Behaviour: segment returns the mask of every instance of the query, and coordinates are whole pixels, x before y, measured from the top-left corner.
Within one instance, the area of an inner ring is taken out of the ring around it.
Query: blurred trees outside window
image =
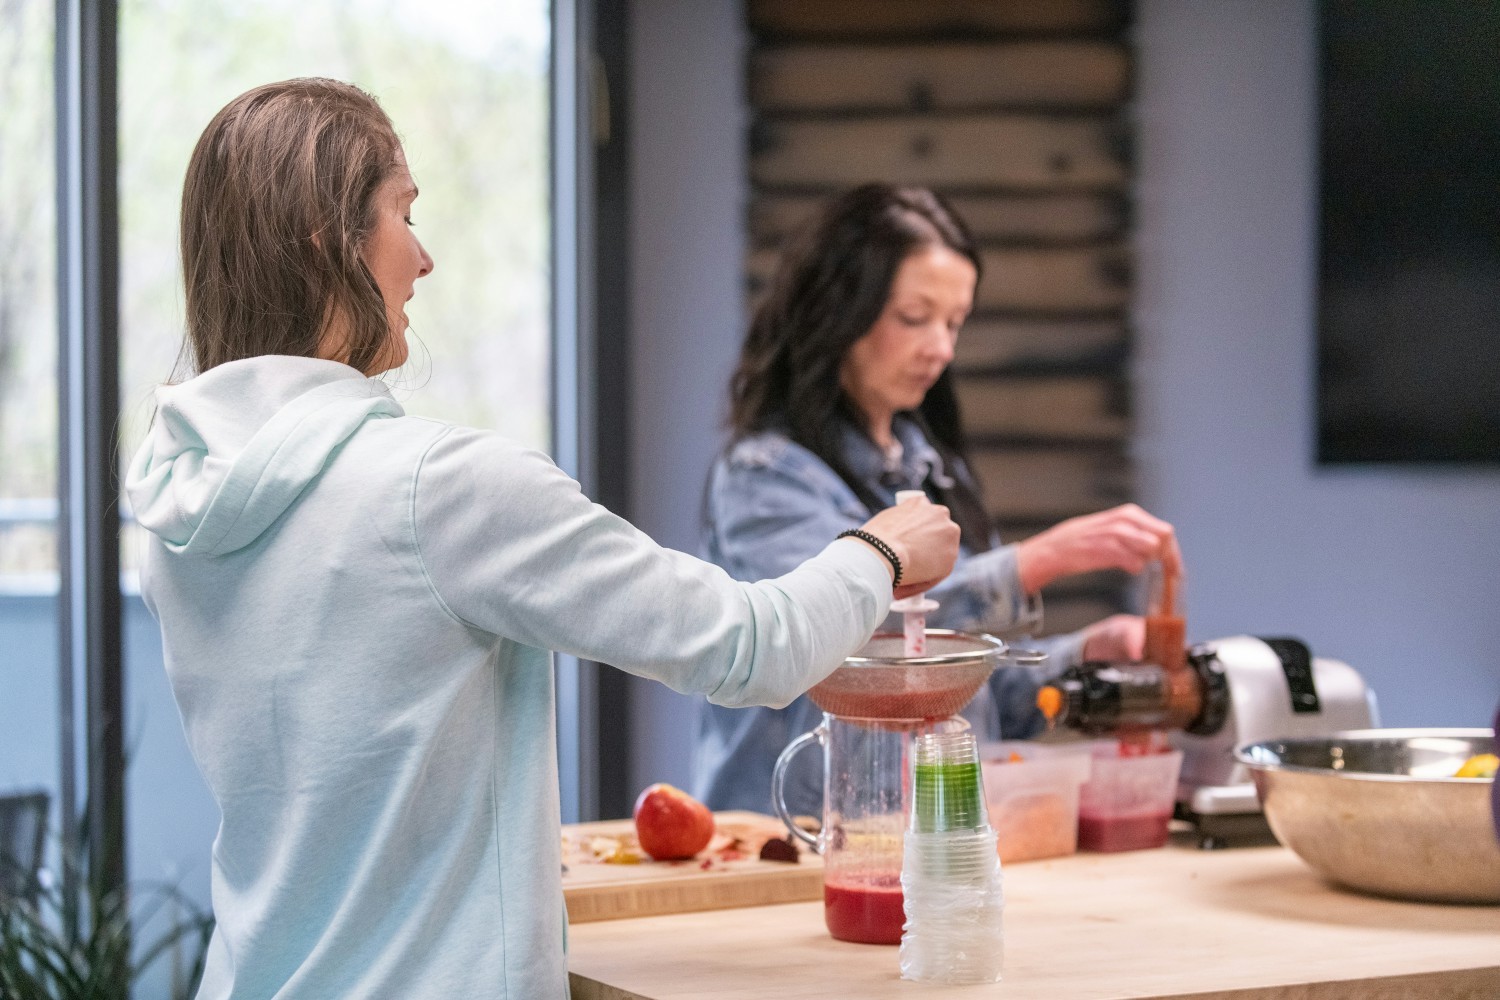
[[[121,466],[127,462],[152,417],[154,386],[187,377],[178,365],[183,315],[177,240],[181,182],[192,145],[217,109],[257,84],[298,76],[329,76],[355,83],[377,97],[396,124],[421,193],[412,218],[436,265],[409,306],[411,361],[385,378],[407,411],[497,430],[525,444],[545,448],[549,437],[548,3],[539,0],[119,0],[119,110]],[[0,579],[47,579],[56,572],[56,547],[48,524],[55,494],[57,441],[52,4],[39,0],[0,0],[0,302]],[[129,540],[121,555],[126,571],[134,567],[138,545]]]
[[[29,590],[55,588],[57,550],[54,527],[58,444],[57,415],[56,222],[54,172],[53,5],[35,0],[0,0],[0,595],[9,587]]]

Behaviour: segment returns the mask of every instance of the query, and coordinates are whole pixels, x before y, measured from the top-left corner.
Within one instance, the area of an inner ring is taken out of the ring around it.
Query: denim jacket
[[[826,463],[779,432],[764,432],[736,442],[716,463],[709,476],[703,556],[741,580],[754,581],[781,576],[822,549],[839,532],[865,523],[873,513]],[[822,712],[803,695],[786,708],[729,709],[702,703],[694,764],[694,794],[712,808],[771,811],[770,778],[777,756],[793,738],[818,726]],[[941,606],[927,616],[929,626],[992,633],[1011,640],[1041,628],[1041,600],[1025,595],[1019,580],[1015,545],[999,545],[994,537],[990,549],[976,553],[964,547],[951,575],[927,594]],[[1047,650],[1050,658],[1038,668],[1002,667],[964,712],[980,739],[1029,738],[1039,733],[1045,724],[1034,702],[1042,680],[1081,660],[1083,637],[1076,634],[1026,644]],[[844,457],[851,471],[885,504],[894,504],[896,492],[971,477],[961,463],[949,469],[915,423],[898,416],[893,429],[903,448],[899,467],[887,469],[885,457],[867,436],[850,426],[843,431]],[[784,790],[792,814],[820,815],[822,798],[821,773],[814,753],[807,752],[789,770]],[[887,627],[901,628],[897,618]]]

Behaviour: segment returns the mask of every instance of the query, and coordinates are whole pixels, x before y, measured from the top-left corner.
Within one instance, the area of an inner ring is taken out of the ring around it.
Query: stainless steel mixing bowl
[[[1489,803],[1493,779],[1452,777],[1471,755],[1495,752],[1496,738],[1489,729],[1376,729],[1337,733],[1327,737],[1262,741],[1239,748],[1235,756],[1251,771],[1267,820],[1279,840],[1329,880],[1365,892],[1404,900],[1500,904],[1500,847]]]

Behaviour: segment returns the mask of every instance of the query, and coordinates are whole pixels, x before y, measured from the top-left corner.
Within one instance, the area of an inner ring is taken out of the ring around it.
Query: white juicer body
[[[1236,747],[1261,740],[1318,736],[1346,730],[1378,727],[1378,714],[1374,695],[1354,668],[1338,660],[1311,656],[1305,646],[1295,640],[1263,639],[1245,635],[1215,640],[1193,648],[1193,657],[1212,657],[1210,669],[1221,669],[1229,692],[1227,716],[1222,727],[1212,735],[1172,734],[1172,742],[1184,753],[1177,798],[1191,812],[1204,815],[1260,812],[1260,806],[1247,770],[1233,759]]]

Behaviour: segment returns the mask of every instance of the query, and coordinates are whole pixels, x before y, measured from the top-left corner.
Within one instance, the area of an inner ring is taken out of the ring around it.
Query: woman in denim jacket
[[[894,502],[897,490],[920,489],[949,509],[962,530],[960,557],[951,575],[928,593],[941,607],[927,617],[929,626],[985,631],[1011,637],[1034,633],[1043,624],[1039,589],[1061,576],[1106,569],[1138,572],[1153,558],[1177,556],[1171,526],[1132,504],[1069,520],[1017,544],[1000,544],[966,461],[950,365],[959,329],[971,311],[981,258],[960,219],[931,191],[870,183],[833,200],[789,248],[752,323],[731,383],[730,442],[710,474],[706,498],[704,555],[741,581],[772,579],[792,569],[829,538]],[[703,703],[695,759],[695,794],[715,809],[769,810],[772,765],[787,742],[816,726],[822,714],[804,695],[786,708],[727,709]],[[1136,659],[1141,655],[1145,628],[1137,615],[1114,615],[1073,634],[1044,641],[1050,659],[1038,670],[1001,669],[965,712],[982,738],[1030,738],[1044,726],[1034,698],[1043,678],[1085,659]],[[786,800],[793,813],[816,815],[821,811],[821,779],[812,766],[793,767],[787,776]]]

